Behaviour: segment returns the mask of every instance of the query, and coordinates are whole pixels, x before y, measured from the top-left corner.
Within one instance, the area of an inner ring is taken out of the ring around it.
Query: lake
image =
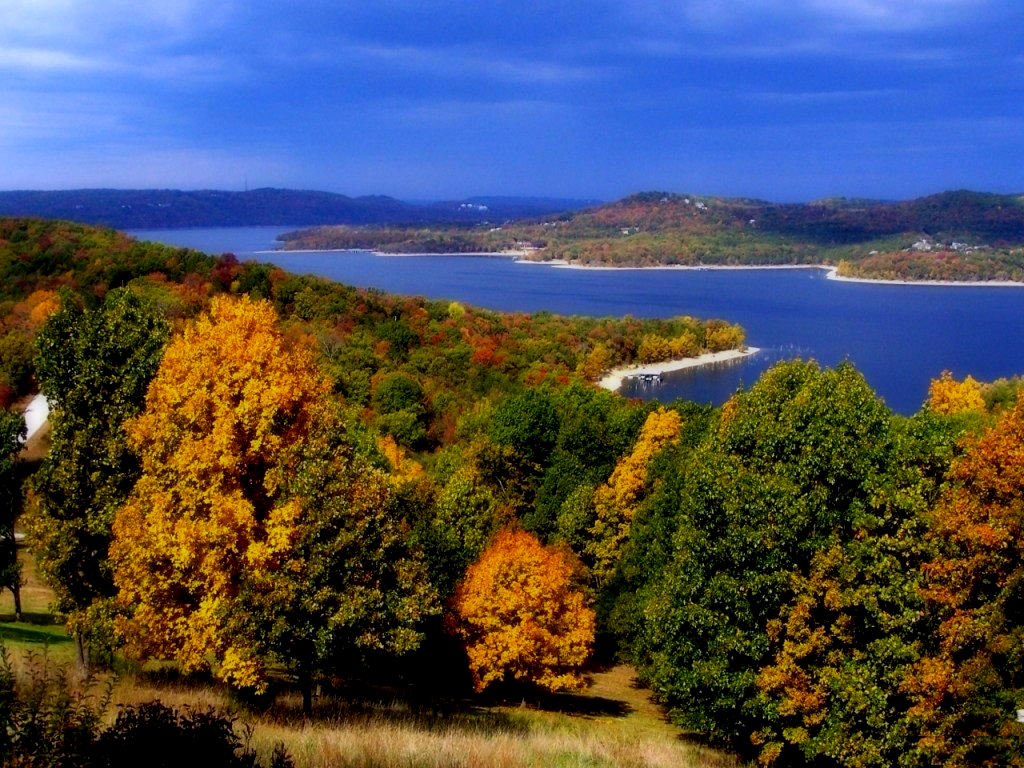
[[[365,252],[271,252],[277,235],[294,227],[132,231],[139,238],[274,263],[291,272],[314,274],[351,285],[438,299],[451,299],[499,311],[550,311],[558,314],[717,317],[744,326],[749,344],[763,351],[737,362],[665,375],[662,385],[627,385],[622,394],[669,401],[677,398],[719,404],[740,386],[751,386],[765,369],[780,360],[802,356],[832,367],[845,359],[852,361],[891,408],[906,415],[917,410],[925,399],[929,381],[947,369],[959,378],[969,373],[982,381],[1024,373],[1024,288],[875,285],[828,280],[823,270],[580,270],[519,263],[507,258],[482,256],[383,256]]]

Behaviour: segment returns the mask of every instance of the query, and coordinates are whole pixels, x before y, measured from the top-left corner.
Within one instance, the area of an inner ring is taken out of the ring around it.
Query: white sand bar
[[[743,348],[703,354],[696,357],[665,361],[642,365],[634,365],[615,369],[606,374],[598,383],[599,386],[610,391],[618,391],[627,378],[639,375],[651,375],[655,376],[674,371],[700,367],[738,359],[758,353],[761,349],[754,347]]]

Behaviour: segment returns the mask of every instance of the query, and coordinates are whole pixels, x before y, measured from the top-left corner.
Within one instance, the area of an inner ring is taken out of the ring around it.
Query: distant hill
[[[195,191],[90,189],[58,191],[0,191],[0,216],[29,216],[127,229],[220,226],[295,225],[399,225],[500,223],[510,219],[530,218],[592,206],[595,201],[543,198],[481,197],[458,201],[410,203],[385,196],[352,197],[326,192],[264,188],[243,192],[208,190]]]

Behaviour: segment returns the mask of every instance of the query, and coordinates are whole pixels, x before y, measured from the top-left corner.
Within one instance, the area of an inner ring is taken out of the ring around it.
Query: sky
[[[799,201],[837,195],[900,199],[957,188],[1024,194],[1024,2],[1017,0],[548,0],[411,1],[403,0],[1,0],[0,5],[0,189],[138,188],[237,189],[273,186],[426,200],[497,194],[612,199],[645,190]]]

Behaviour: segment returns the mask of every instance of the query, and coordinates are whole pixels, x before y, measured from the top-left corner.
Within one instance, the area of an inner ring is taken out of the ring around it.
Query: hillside
[[[284,248],[372,248],[392,252],[527,251],[528,258],[604,266],[838,264],[843,275],[908,279],[1024,280],[1024,197],[957,191],[899,202],[832,199],[803,204],[779,204],[756,200],[698,197],[658,192],[639,193],[614,203],[541,220],[523,220],[501,227],[450,228],[342,227],[321,228],[283,235]]]
[[[350,224],[355,225],[382,224],[468,224],[542,215],[583,207],[593,201],[545,198],[483,197],[451,201],[415,203],[405,202],[383,195],[352,197],[327,192],[264,188],[244,192],[209,190],[132,190],[98,189],[55,191],[0,191],[0,216],[31,216],[127,229],[226,226]]]

